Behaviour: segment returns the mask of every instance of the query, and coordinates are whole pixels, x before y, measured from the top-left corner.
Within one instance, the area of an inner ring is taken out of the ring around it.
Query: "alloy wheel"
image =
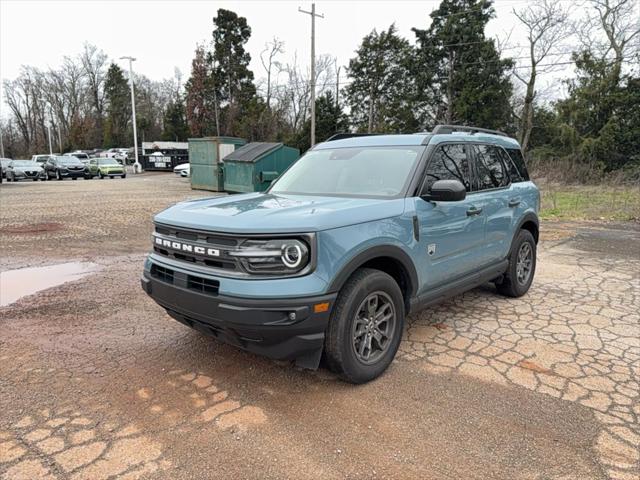
[[[516,274],[517,280],[520,285],[526,285],[531,275],[533,260],[533,250],[528,242],[526,242],[521,245],[517,255],[516,268]]]
[[[396,311],[390,296],[386,292],[377,291],[368,295],[357,309],[355,318],[352,324],[352,347],[357,359],[364,364],[372,364],[377,362],[387,351],[391,345],[397,323],[396,318]]]

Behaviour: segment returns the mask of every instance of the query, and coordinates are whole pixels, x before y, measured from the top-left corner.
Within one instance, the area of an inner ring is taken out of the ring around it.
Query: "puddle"
[[[7,306],[25,296],[30,295],[49,288],[82,278],[99,270],[99,265],[92,263],[71,262],[41,267],[25,268],[0,272],[0,306]]]

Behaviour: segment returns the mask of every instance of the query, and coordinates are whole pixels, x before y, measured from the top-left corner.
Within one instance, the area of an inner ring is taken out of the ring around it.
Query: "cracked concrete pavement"
[[[324,369],[312,373],[243,352],[203,336],[173,321],[139,289],[139,276],[150,241],[151,214],[174,202],[208,194],[190,190],[186,181],[167,174],[147,174],[126,179],[13,184],[0,186],[0,271],[73,261],[97,263],[101,268],[90,276],[24,298],[0,310],[0,479],[225,478],[488,478],[637,479],[640,475],[640,238],[638,225],[544,224],[536,278],[529,294],[517,300],[498,296],[488,285],[409,317],[400,352],[387,373],[375,382],[357,387],[340,382]]]

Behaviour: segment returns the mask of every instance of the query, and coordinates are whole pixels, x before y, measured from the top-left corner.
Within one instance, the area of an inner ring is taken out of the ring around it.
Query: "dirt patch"
[[[64,228],[63,224],[54,222],[48,222],[42,223],[27,224],[7,227],[0,229],[0,234],[34,234],[52,232],[60,231]]]

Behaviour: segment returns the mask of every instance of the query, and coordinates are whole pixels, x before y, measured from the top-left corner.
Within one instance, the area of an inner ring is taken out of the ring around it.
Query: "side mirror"
[[[441,201],[445,202],[460,201],[466,199],[466,188],[459,180],[438,180],[432,184],[429,194],[421,196],[423,199],[429,201]]]

